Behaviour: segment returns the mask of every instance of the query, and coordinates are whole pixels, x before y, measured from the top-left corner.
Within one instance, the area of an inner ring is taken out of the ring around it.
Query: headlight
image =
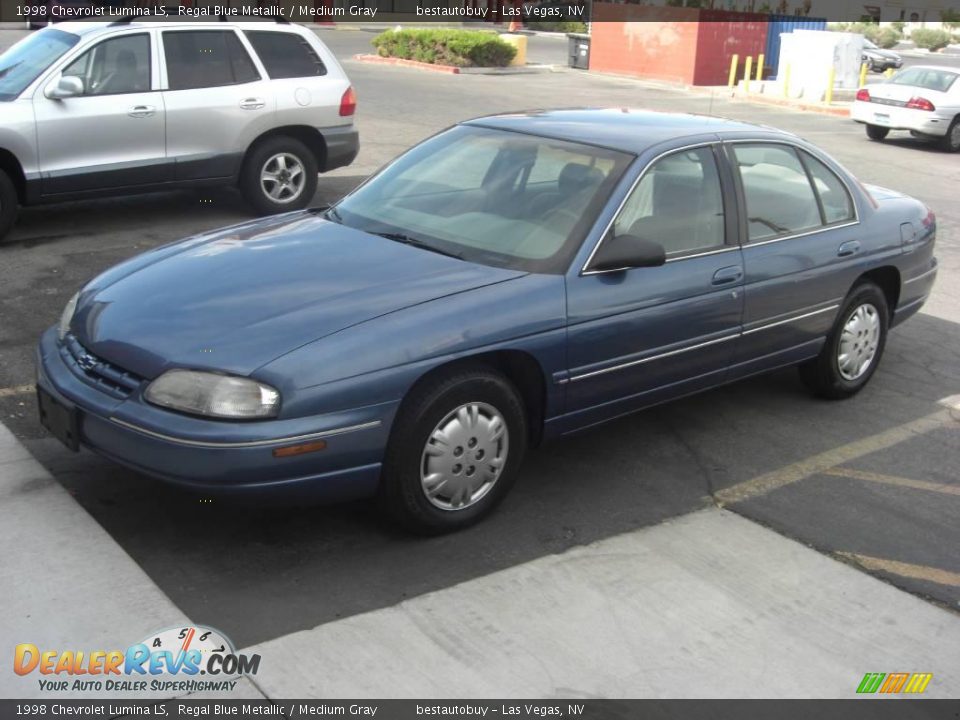
[[[268,385],[246,378],[198,371],[175,369],[166,372],[151,383],[145,393],[145,399],[151,403],[188,413],[213,417],[237,419],[276,417],[281,402],[279,392]]]
[[[68,301],[61,315],[58,328],[58,338],[62,341],[69,330],[69,327],[76,309],[79,293],[78,291]]]

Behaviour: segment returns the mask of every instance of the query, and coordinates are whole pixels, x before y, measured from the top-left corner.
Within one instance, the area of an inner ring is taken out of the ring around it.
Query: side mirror
[[[666,260],[665,251],[662,245],[654,241],[632,235],[621,235],[613,237],[609,237],[603,241],[588,270],[606,271],[633,268],[662,266]]]
[[[70,75],[66,75],[60,77],[56,84],[48,86],[45,93],[46,97],[53,99],[62,99],[72,97],[80,96],[84,94],[84,85],[82,80],[78,77]]]

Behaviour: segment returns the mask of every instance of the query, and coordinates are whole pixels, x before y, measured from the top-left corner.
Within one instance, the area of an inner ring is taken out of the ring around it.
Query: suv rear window
[[[259,75],[246,50],[234,32],[230,30],[216,31],[168,31],[163,33],[163,39],[169,88],[173,90],[192,89],[240,84],[259,80]]]
[[[326,74],[326,69],[322,61],[304,38],[292,33],[267,31],[246,31],[246,35],[260,58],[270,77],[276,79],[321,76]]]

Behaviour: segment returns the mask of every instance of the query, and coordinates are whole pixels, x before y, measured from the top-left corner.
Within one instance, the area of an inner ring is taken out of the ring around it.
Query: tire
[[[940,141],[940,146],[943,151],[952,153],[960,151],[960,115],[953,120],[946,133]]]
[[[2,240],[12,228],[17,218],[19,201],[16,189],[12,181],[5,171],[0,170],[0,240]]]
[[[865,281],[855,286],[846,299],[825,344],[817,357],[802,364],[799,369],[802,381],[814,395],[829,399],[841,399],[851,397],[862,389],[870,379],[878,366],[884,350],[889,324],[889,310],[885,294],[878,286],[871,282]],[[841,346],[846,350],[847,362],[841,361]]]
[[[268,139],[254,146],[246,158],[240,175],[239,186],[243,195],[258,214],[266,215],[302,209],[312,200],[316,191],[318,170],[316,159],[310,149],[297,139],[285,136],[276,136]],[[262,181],[263,173],[269,173],[278,177],[278,182]],[[301,184],[296,185],[297,178],[302,178]],[[299,167],[299,173],[290,172]],[[288,184],[282,185],[285,178]]]
[[[493,510],[514,484],[527,444],[527,423],[524,405],[514,386],[503,376],[483,366],[463,368],[440,375],[414,388],[402,404],[394,423],[385,457],[378,498],[382,509],[405,529],[419,534],[432,535],[455,531],[471,525]],[[438,433],[452,440],[448,446],[436,440]],[[490,463],[496,457],[500,462]]]
[[[877,141],[881,141],[885,139],[889,133],[889,128],[867,124],[866,127],[866,135],[872,140]]]

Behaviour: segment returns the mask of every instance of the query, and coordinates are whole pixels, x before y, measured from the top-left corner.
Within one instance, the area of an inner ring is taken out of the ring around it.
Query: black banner
[[[585,720],[807,720],[957,720],[960,716],[960,700],[851,699],[847,700],[584,700],[282,700],[275,701],[198,700],[185,699],[164,701],[110,700],[0,700],[0,715],[3,719],[64,717],[75,718],[234,718],[238,720],[272,718],[295,720],[301,718],[376,718],[380,720],[429,720],[434,718],[540,720],[544,718],[574,718]]]

